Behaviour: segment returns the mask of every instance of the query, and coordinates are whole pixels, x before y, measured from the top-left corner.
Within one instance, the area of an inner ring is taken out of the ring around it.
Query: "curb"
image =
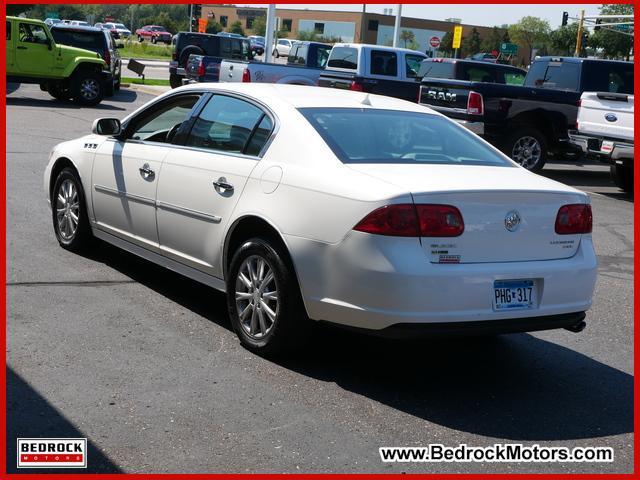
[[[129,84],[123,83],[122,87],[148,94],[155,95],[159,95],[171,90],[170,86],[141,85],[137,84]]]

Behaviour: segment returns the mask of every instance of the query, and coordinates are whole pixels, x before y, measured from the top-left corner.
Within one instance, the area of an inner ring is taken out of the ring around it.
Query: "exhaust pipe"
[[[567,330],[571,332],[576,333],[582,332],[585,328],[586,327],[586,323],[583,319],[577,323],[573,325],[564,328]]]

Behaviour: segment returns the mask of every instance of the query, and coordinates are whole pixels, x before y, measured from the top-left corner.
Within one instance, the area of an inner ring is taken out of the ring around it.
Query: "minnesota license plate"
[[[493,296],[493,308],[497,311],[525,309],[531,309],[536,305],[537,295],[536,283],[532,280],[500,280],[494,281]]]
[[[601,151],[607,153],[611,153],[613,150],[614,146],[614,142],[610,141],[603,141],[601,147]]]

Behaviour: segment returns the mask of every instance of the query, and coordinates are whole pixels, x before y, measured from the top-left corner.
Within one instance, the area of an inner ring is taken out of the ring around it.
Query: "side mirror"
[[[121,130],[121,124],[120,120],[113,118],[101,118],[94,121],[92,127],[92,133],[99,135],[110,136],[116,135],[120,134]]]

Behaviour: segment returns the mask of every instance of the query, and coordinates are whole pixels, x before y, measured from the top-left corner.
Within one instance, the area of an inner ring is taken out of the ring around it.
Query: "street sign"
[[[198,32],[201,33],[205,33],[208,21],[207,19],[199,18],[198,21]]]
[[[462,30],[463,30],[462,26],[455,26],[454,28],[454,32],[452,44],[452,48],[455,49],[459,49],[461,44],[462,36]]]
[[[516,55],[518,51],[518,45],[516,44],[504,42],[500,44],[500,53],[507,55]]]
[[[438,48],[440,45],[441,41],[439,37],[435,36],[434,36],[430,38],[429,42],[430,46],[434,48]]]
[[[614,28],[620,31],[625,32],[629,32],[630,28],[630,25],[628,24],[622,24],[620,25],[615,25]]]

